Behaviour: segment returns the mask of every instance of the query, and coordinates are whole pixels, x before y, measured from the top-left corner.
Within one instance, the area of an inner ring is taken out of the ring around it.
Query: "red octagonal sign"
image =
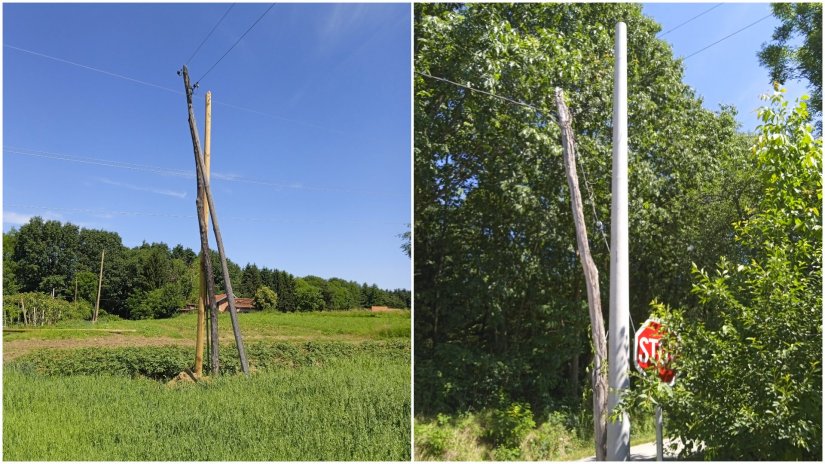
[[[675,383],[676,372],[669,368],[670,360],[672,359],[672,355],[665,353],[662,347],[662,341],[663,335],[667,333],[665,328],[659,322],[654,319],[648,319],[635,334],[634,353],[634,361],[638,370],[643,373],[648,369],[655,367],[658,371],[658,376],[660,380],[671,385]]]

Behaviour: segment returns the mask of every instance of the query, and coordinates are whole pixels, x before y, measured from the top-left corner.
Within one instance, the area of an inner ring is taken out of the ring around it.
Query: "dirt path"
[[[165,346],[169,345],[182,346],[195,345],[193,340],[182,339],[167,337],[151,337],[115,334],[106,336],[77,339],[62,339],[40,340],[36,339],[3,341],[3,361],[7,362],[24,355],[34,350],[43,348],[54,349],[70,349],[92,347],[126,347],[149,346]]]
[[[195,340],[169,337],[149,337],[138,335],[114,334],[96,337],[75,339],[31,339],[3,341],[3,363],[17,358],[38,349],[72,349],[92,347],[130,347],[153,346],[190,346],[194,349]],[[348,335],[300,336],[270,336],[253,335],[243,337],[246,343],[256,341],[306,341],[333,340],[351,342],[358,342],[368,340],[368,338]],[[220,336],[221,344],[234,344],[234,337],[230,334]]]

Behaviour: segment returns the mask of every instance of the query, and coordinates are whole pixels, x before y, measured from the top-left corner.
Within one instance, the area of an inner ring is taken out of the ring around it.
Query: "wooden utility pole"
[[[192,92],[188,72],[188,68],[184,65],[182,70],[188,107],[190,131],[192,138],[196,165],[198,184],[205,193],[220,259],[226,290],[233,330],[243,373],[248,376],[249,369],[242,338],[238,324],[236,306],[220,231],[213,199],[208,182],[204,177],[205,168],[203,160],[200,155],[200,145],[192,105]],[[216,325],[212,328],[213,340],[213,354],[217,355],[215,349],[218,344]],[[201,235],[202,245],[208,254],[208,242],[204,244],[205,234],[205,224],[201,223],[202,228]],[[210,293],[209,299],[215,315],[217,315],[214,299],[214,293]],[[200,220],[203,206],[198,198]],[[211,271],[211,259],[208,267]]]
[[[209,259],[209,255],[201,254],[200,287],[200,292],[198,304],[197,329],[196,342],[196,355],[194,375],[199,378],[202,374],[204,343],[206,336],[205,306],[207,299],[207,291],[206,278],[203,260]],[[204,151],[203,155],[205,168],[204,176],[208,184],[210,177],[211,153],[211,92],[207,92],[205,99],[205,124]],[[208,222],[208,207],[204,192],[200,188],[198,184],[198,196],[204,205],[202,217],[203,222]]]
[[[607,366],[607,346],[601,306],[598,272],[591,255],[584,218],[582,200],[578,182],[575,157],[575,145],[570,114],[565,103],[562,90],[557,87],[555,95],[558,112],[558,123],[561,128],[564,164],[571,196],[571,203],[576,234],[578,251],[584,274],[591,325],[591,334],[595,351],[592,378],[594,418],[594,435],[596,459],[602,461],[606,459],[606,415],[608,391]]]
[[[103,248],[101,256],[101,262],[99,276],[99,282],[97,295],[95,308],[92,321],[94,323],[96,323],[98,317],[102,286],[103,274],[103,267],[105,252]]]

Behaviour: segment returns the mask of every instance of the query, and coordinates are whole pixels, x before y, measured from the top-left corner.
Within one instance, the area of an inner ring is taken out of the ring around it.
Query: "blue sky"
[[[212,189],[227,254],[233,261],[286,270],[299,276],[310,274],[374,283],[384,288],[410,288],[410,260],[399,248],[410,217],[410,6],[405,4],[277,4],[200,84],[195,96],[196,117],[202,135],[204,92],[213,91]],[[199,247],[195,205],[194,160],[179,69],[230,6],[226,4],[4,4],[3,13],[3,224],[5,232],[35,215],[118,232],[128,247],[145,241]],[[269,6],[265,4],[236,4],[188,66],[194,81],[199,78]]]
[[[738,120],[744,131],[753,131],[757,125],[756,109],[763,105],[758,95],[773,92],[767,69],[760,66],[756,56],[763,43],[770,41],[774,30],[780,23],[773,16],[755,25],[684,61],[685,74],[684,81],[693,87],[704,100],[704,107],[717,111],[720,104],[731,104],[739,110]],[[664,33],[719,3],[717,2],[705,3],[643,3],[643,13],[655,19],[663,27],[659,37],[671,44],[675,57],[685,57],[771,13],[770,3],[725,3],[668,34]],[[786,82],[787,98],[792,101],[807,92],[805,82]]]

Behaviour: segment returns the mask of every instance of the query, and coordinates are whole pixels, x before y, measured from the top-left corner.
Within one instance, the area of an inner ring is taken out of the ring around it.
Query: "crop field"
[[[116,334],[66,330],[90,327],[81,322],[59,324],[48,330],[4,334],[4,347],[14,345],[14,356],[4,356],[3,451],[6,460],[408,460],[410,456],[410,368],[409,313],[372,314],[361,311],[333,313],[276,314],[254,313],[239,315],[252,371],[249,379],[240,374],[229,320],[221,318],[221,376],[197,383],[171,380],[184,368],[192,365],[194,314],[165,320],[100,322],[94,328],[136,331]]]

